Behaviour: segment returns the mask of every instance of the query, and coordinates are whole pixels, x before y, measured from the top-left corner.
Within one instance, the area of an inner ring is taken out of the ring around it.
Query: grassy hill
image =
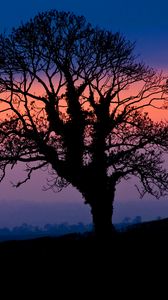
[[[45,237],[26,240],[18,241],[6,241],[0,243],[0,257],[4,256],[8,257],[10,256],[19,257],[27,255],[29,257],[41,257],[45,258],[60,255],[71,253],[71,255],[77,255],[79,251],[84,253],[89,256],[93,253],[101,251],[101,253],[106,252],[117,255],[123,254],[132,255],[135,251],[142,255],[151,251],[159,253],[166,256],[168,252],[168,218],[160,220],[147,222],[131,225],[124,232],[116,232],[115,236],[110,241],[100,241],[95,238],[94,235],[90,233],[82,234],[77,233],[64,235],[60,237]]]
[[[90,293],[90,289],[93,291],[102,287],[104,293],[117,286],[117,293],[126,291],[123,287],[127,288],[128,296],[136,283],[137,288],[136,293],[140,290],[144,290],[147,284],[149,289],[149,281],[164,277],[167,278],[168,256],[168,219],[158,220],[160,221],[147,222],[131,226],[125,232],[117,232],[115,236],[109,241],[97,241],[92,234],[69,234],[58,238],[45,237],[36,239],[16,241],[0,242],[0,258],[1,274],[9,280],[9,276],[13,279],[21,280],[25,281],[25,276],[27,279],[28,289],[32,289],[32,278],[35,285],[37,279],[42,280],[44,287],[46,280],[52,291],[56,289],[60,286],[64,286],[61,293],[70,291],[66,288],[70,286],[72,295],[78,292],[77,286],[80,287],[82,295],[84,290]],[[20,277],[15,276],[17,271]],[[39,286],[42,291],[43,286]],[[51,285],[50,281],[55,283]],[[31,286],[28,285],[31,281]]]

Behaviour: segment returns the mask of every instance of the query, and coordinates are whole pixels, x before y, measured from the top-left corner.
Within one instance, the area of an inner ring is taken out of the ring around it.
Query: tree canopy
[[[61,189],[70,183],[80,191],[86,201],[91,207],[95,226],[105,228],[111,223],[112,209],[116,184],[123,178],[127,179],[131,174],[136,176],[141,180],[142,192],[147,192],[158,197],[168,190],[168,174],[163,165],[164,154],[167,150],[168,140],[168,127],[166,122],[154,122],[145,110],[149,107],[161,106],[167,95],[167,86],[165,78],[154,70],[138,60],[134,55],[134,44],[127,40],[119,33],[114,33],[94,27],[87,23],[84,17],[65,12],[51,11],[38,14],[35,18],[15,29],[7,36],[1,34],[0,39],[0,158],[1,181],[5,175],[7,165],[15,166],[19,162],[25,162],[28,175],[16,184],[18,186],[30,179],[32,172],[44,167],[49,168],[51,176],[48,180],[48,186]]]

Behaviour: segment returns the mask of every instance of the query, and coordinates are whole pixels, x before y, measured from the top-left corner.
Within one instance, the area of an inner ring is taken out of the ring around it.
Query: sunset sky
[[[157,1],[143,0],[137,2],[134,0],[117,1],[109,0],[100,1],[96,0],[87,0],[83,1],[77,0],[15,0],[5,0],[0,5],[0,32],[9,32],[13,26],[17,26],[35,16],[38,12],[53,9],[71,11],[79,15],[84,15],[88,21],[103,28],[108,29],[114,32],[118,31],[133,42],[136,41],[135,54],[150,66],[168,72],[168,2],[164,0]],[[10,181],[16,181],[18,175],[21,175],[20,166],[16,172],[9,171],[5,180],[0,186],[1,190],[0,197],[0,227],[18,225],[24,222],[42,225],[46,223],[55,223],[64,222],[76,223],[81,221],[87,223],[91,221],[89,208],[83,205],[83,201],[78,193],[70,187],[59,194],[55,194],[51,191],[43,192],[42,187],[45,183],[46,173],[38,173],[33,176],[31,181],[20,188],[16,189],[11,186]],[[168,200],[162,199],[160,202],[147,195],[144,200],[140,200],[132,181],[121,185],[118,189],[116,196],[116,201],[114,215],[114,221],[119,222],[127,216],[133,217],[140,214],[144,220],[155,218],[159,216],[164,217],[168,216]]]

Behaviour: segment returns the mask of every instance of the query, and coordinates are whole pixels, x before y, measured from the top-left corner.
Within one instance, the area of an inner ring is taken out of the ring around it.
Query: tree
[[[0,159],[1,181],[5,175],[7,165],[14,167],[18,161],[27,165],[27,176],[16,184],[16,187],[30,179],[32,172],[46,166],[49,170],[51,176],[48,180],[48,187],[61,189],[70,183],[81,193],[86,202],[90,205],[94,224],[97,234],[109,234],[112,229],[112,214],[116,185],[122,178],[126,179],[130,176],[134,175],[139,178],[143,188],[143,192],[147,192],[158,197],[168,190],[168,175],[162,164],[162,156],[167,147],[168,135],[168,128],[165,122],[156,123],[150,119],[145,109],[151,106],[161,106],[161,101],[166,99],[167,85],[162,75],[142,63],[133,55],[134,45],[118,33],[113,33],[93,27],[85,21],[84,17],[75,16],[74,14],[52,10],[48,12],[41,13],[27,23],[12,31],[9,36],[1,35],[0,40],[0,112],[1,116],[0,129]]]

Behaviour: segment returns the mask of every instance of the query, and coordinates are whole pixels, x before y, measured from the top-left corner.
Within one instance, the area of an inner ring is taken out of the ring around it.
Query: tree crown
[[[96,28],[87,23],[84,17],[68,13],[54,10],[38,14],[35,18],[13,30],[9,36],[0,35],[0,113],[1,117],[0,128],[0,138],[1,152],[0,156],[1,180],[4,176],[6,167],[9,163],[13,166],[19,161],[27,163],[28,176],[17,184],[17,186],[29,179],[32,172],[44,166],[50,165],[52,169],[53,181],[49,181],[49,186],[61,188],[70,183],[76,187],[85,195],[83,182],[89,187],[91,179],[100,184],[113,184],[130,175],[135,175],[139,177],[145,191],[158,196],[167,190],[168,178],[167,172],[162,168],[162,155],[167,147],[167,123],[156,123],[150,119],[147,113],[142,110],[146,107],[155,105],[166,99],[167,88],[164,78],[153,69],[138,61],[133,54],[134,44],[127,40],[118,33],[114,33]]]

